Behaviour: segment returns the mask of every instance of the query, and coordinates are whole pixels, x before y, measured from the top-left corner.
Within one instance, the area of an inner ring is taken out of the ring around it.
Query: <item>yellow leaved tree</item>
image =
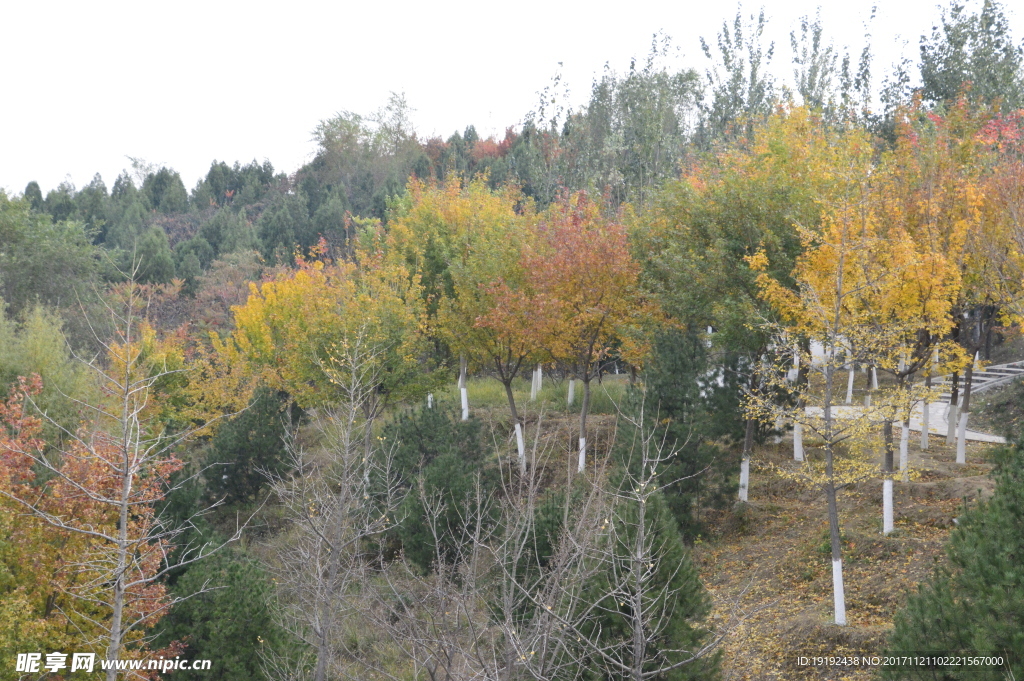
[[[341,402],[358,405],[365,420],[366,448],[370,446],[373,422],[389,404],[425,393],[431,375],[423,370],[422,358],[425,353],[425,317],[418,277],[410,276],[403,266],[386,260],[381,252],[372,248],[375,241],[370,234],[365,241],[372,246],[358,253],[358,263],[330,261],[318,250],[313,260],[298,258],[298,267],[260,285],[253,284],[248,303],[234,309],[236,328],[228,341],[220,346],[225,356],[247,364],[238,374],[258,377],[271,386],[288,392],[304,408],[330,407]]]
[[[517,408],[511,384],[525,366],[543,357],[541,339],[545,329],[544,318],[531,309],[525,271],[521,255],[534,236],[532,203],[511,185],[493,192],[482,178],[464,184],[454,176],[442,184],[432,184],[411,180],[407,207],[389,226],[387,245],[390,258],[398,260],[420,276],[434,334],[460,359],[460,390],[463,402],[463,419],[468,418],[467,371],[480,369],[491,374],[504,386],[515,433],[520,467],[526,466],[522,421]]]

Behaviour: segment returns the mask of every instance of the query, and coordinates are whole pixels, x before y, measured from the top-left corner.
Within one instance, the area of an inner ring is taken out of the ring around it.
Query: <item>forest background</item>
[[[846,625],[837,489],[868,477],[888,479],[912,473],[903,456],[911,410],[935,397],[914,387],[924,376],[961,376],[960,443],[969,413],[972,367],[1019,324],[1023,298],[1024,58],[999,3],[943,8],[915,63],[897,63],[878,79],[870,48],[851,55],[832,45],[821,22],[808,17],[791,36],[792,80],[769,76],[764,15],[737,14],[701,46],[714,66],[703,72],[663,68],[670,41],[657,36],[647,57],[597,79],[585,106],[564,109],[553,82],[522,125],[483,139],[472,125],[446,139],[417,137],[404,96],[396,93],[372,116],[343,112],[317,125],[314,160],[289,174],[269,163],[215,162],[191,191],[174,170],[137,161],[108,187],[99,175],[80,190],[67,182],[46,193],[33,181],[19,194],[0,193],[0,379],[8,396],[1,411],[0,676],[13,678],[19,652],[91,651],[108,660],[179,656],[214,660],[209,678],[710,678],[725,673],[718,648],[743,616],[721,623],[688,551],[738,498],[745,503],[756,446],[794,430],[794,481],[824,491],[837,627]],[[914,647],[916,622],[951,621],[947,650],[1019,651],[1021,609],[994,618],[936,600],[939,589],[914,599],[889,645]],[[833,380],[857,364],[883,375],[859,418],[842,423],[830,410],[842,400]],[[1020,514],[1019,500],[1003,492],[990,512]],[[988,554],[1012,566],[1021,537]],[[995,581],[1019,606],[1021,575]],[[959,569],[935,577],[978,587]],[[1001,475],[1013,478],[1020,456],[1007,454]],[[903,432],[897,472],[894,425]],[[79,676],[54,667],[51,678]]]

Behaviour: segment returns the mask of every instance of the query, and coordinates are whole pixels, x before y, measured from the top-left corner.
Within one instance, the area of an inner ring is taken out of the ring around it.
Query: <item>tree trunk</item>
[[[834,479],[833,456],[833,450],[831,442],[826,442],[826,472],[827,476],[826,489],[828,508],[833,575],[835,621],[836,625],[846,625],[845,601],[844,584],[842,570],[842,560],[836,489]],[[827,421],[831,416],[826,416]]]
[[[883,534],[888,535],[894,530],[893,511],[893,482],[891,478],[885,478],[883,482]]]
[[[112,604],[112,615],[106,659],[110,661],[115,661],[119,658],[122,644],[122,634],[125,594],[125,586],[129,543],[127,538],[129,517],[128,513],[132,476],[129,468],[128,455],[126,451],[125,456],[125,470],[122,474],[122,492],[119,513],[117,566],[114,576],[114,596]],[[108,669],[106,675],[106,681],[116,681],[117,669]]]
[[[518,414],[512,387],[512,380],[511,378],[503,382],[510,410],[513,420],[517,444],[517,451],[519,464],[521,472],[525,472],[526,468],[525,445],[523,433],[522,423]]]
[[[746,425],[741,466],[741,470],[739,488],[739,500],[742,502],[748,502],[750,456],[751,452],[756,423],[754,419],[748,417]]]
[[[972,389],[973,369],[973,363],[970,363],[965,371],[963,400],[960,408],[958,425],[956,463],[961,464],[966,464],[966,429],[970,408],[970,401]]]
[[[902,421],[901,426],[900,457],[900,471],[906,471],[908,464],[908,448],[910,436],[910,424],[909,418]]]
[[[460,356],[460,370],[459,383],[462,411],[462,420],[467,421],[469,417],[469,408],[467,382],[467,360],[464,354]]]
[[[957,422],[957,418],[959,391],[959,373],[955,370],[952,375],[951,385],[952,386],[947,416],[948,427],[947,430],[947,445],[953,445],[955,441],[955,431]]]
[[[920,447],[922,451],[927,451],[929,447],[930,423],[930,406],[929,397],[926,397],[922,405],[922,423]],[[932,360],[928,367],[925,383],[928,395],[933,387],[933,375],[939,362],[939,352],[937,347],[933,351]]]
[[[588,371],[583,378],[583,399],[580,418],[579,453],[578,466],[578,472],[584,472],[586,461],[586,447],[587,437],[586,422],[591,399],[590,375]]]
[[[570,378],[568,382],[567,406],[572,406],[574,402],[575,392],[575,378]]]
[[[854,364],[850,362],[849,367],[848,383],[846,397],[846,404],[852,404],[855,376]]]
[[[894,468],[893,434],[892,419],[886,418],[883,423],[884,449],[885,447],[884,456],[883,471],[888,472],[892,472]]]
[[[793,431],[794,453],[794,461],[804,461],[803,435],[802,424],[798,422],[794,424]]]

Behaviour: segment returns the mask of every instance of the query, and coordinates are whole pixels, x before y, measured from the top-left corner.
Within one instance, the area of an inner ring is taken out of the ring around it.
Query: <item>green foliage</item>
[[[963,671],[888,667],[883,677],[887,679],[999,679],[1024,677],[1024,442],[1005,451],[996,471],[996,486],[993,496],[963,513],[947,544],[948,565],[942,567],[908,599],[906,608],[896,616],[894,628],[888,642],[888,655],[939,655],[1002,656],[1007,659],[1007,668],[983,667],[971,669],[969,678]]]
[[[747,124],[739,131],[750,133],[754,121],[766,117],[770,112],[776,82],[768,70],[774,51],[774,44],[764,47],[762,38],[767,22],[763,8],[757,17],[751,15],[745,19],[740,7],[731,26],[725,21],[717,37],[718,57],[713,57],[710,45],[701,37],[701,46],[706,58],[714,62],[714,66],[706,72],[710,92],[702,105],[703,114],[698,137],[703,146],[708,147],[715,140],[736,134],[734,127],[738,122]]]
[[[216,257],[214,249],[208,241],[201,235],[202,228],[199,235],[192,238],[178,243],[174,249],[174,256],[177,267],[188,255],[192,255],[196,260],[202,270],[208,269]]]
[[[346,231],[348,206],[346,197],[343,188],[336,188],[328,194],[326,199],[315,211],[312,218],[312,228],[314,233],[324,236],[328,242],[335,250],[340,251],[347,245],[348,235]]]
[[[233,167],[215,160],[211,165],[206,177],[198,183],[192,194],[191,201],[193,207],[202,210],[209,206],[233,206],[236,211],[243,206],[252,204],[262,199],[277,179],[272,164],[267,160],[261,165],[254,160],[245,166],[236,161]]]
[[[301,193],[295,194],[279,194],[260,216],[255,227],[266,259],[271,262],[289,263],[297,247],[305,253],[316,241],[316,235],[313,231],[307,210],[306,197]]]
[[[478,472],[480,476],[481,493],[484,499],[497,484],[496,471],[486,465],[481,421],[476,420],[460,421],[452,408],[436,403],[434,409],[418,408],[399,415],[383,430],[384,445],[393,447],[395,467],[404,484],[411,488],[399,514],[400,524],[395,534],[407,558],[425,572],[434,565],[439,554],[447,561],[453,560],[452,549],[462,537],[467,511],[473,509]],[[444,504],[433,529],[426,506]]]
[[[298,424],[302,412],[282,393],[263,387],[256,391],[247,409],[221,426],[212,440],[205,463],[210,467],[206,473],[208,492],[219,499],[223,497],[228,504],[245,504],[254,502],[269,476],[284,474],[288,468],[284,439],[288,428]]]
[[[141,198],[138,196],[122,208],[106,232],[105,247],[129,253],[134,251],[140,237],[149,221],[149,215]]]
[[[32,210],[29,201],[17,198],[11,199],[0,189],[0,296],[9,306],[10,314],[16,316],[36,304],[58,307],[76,307],[80,301],[91,300],[99,283],[99,252],[92,244],[91,236],[81,223],[73,221],[55,222],[47,215]]]
[[[138,266],[137,280],[141,283],[168,283],[174,275],[175,271],[174,259],[169,244],[166,232],[158,226],[154,225],[146,230],[138,240],[134,256]]]
[[[676,176],[680,159],[685,155],[690,133],[688,120],[695,116],[699,97],[699,80],[696,71],[689,69],[673,72],[658,63],[671,53],[668,38],[655,38],[651,51],[641,67],[633,60],[627,73],[621,77],[606,69],[605,75],[594,83],[589,101],[584,111],[567,119],[563,132],[562,143],[572,161],[564,173],[567,185],[573,188],[601,191],[611,189],[617,202],[628,200],[644,205],[661,181]]]
[[[24,200],[29,202],[31,209],[37,211],[42,211],[44,208],[44,199],[38,182],[34,181],[30,181],[26,186],[23,196]]]
[[[711,635],[699,624],[711,611],[711,600],[702,583],[697,569],[690,557],[665,498],[660,492],[646,498],[644,527],[647,539],[657,560],[654,569],[644,581],[645,606],[669,620],[663,624],[660,637],[647,648],[645,672],[683,660],[678,654],[667,655],[661,649],[698,651]],[[590,587],[597,593],[609,592],[608,579],[613,575],[626,575],[636,568],[631,555],[640,526],[639,502],[624,498],[614,520],[619,525],[610,548],[609,570]],[[587,633],[603,641],[630,640],[632,633],[629,621],[631,599],[634,594],[628,586],[608,595],[596,608],[602,614]],[[720,654],[712,654],[657,676],[667,681],[719,679]],[[619,673],[588,677],[610,681],[623,677]]]
[[[87,230],[94,234],[95,243],[101,243],[104,239],[105,231],[111,209],[109,193],[101,177],[97,172],[89,184],[83,188],[75,195],[74,200],[76,208],[76,217],[83,222]]]
[[[665,470],[663,479],[674,482],[663,487],[666,502],[678,522],[683,536],[690,540],[705,530],[700,516],[702,508],[724,506],[733,491],[732,482],[738,470],[738,460],[729,445],[742,439],[744,422],[740,401],[742,397],[741,373],[737,366],[742,360],[739,356],[726,357],[722,365],[712,365],[704,336],[669,328],[656,336],[654,354],[645,374],[648,407],[665,426],[666,445],[678,450]],[[622,432],[627,439],[632,434],[627,427]]]
[[[206,260],[203,267],[207,269],[210,263],[214,258],[231,253],[246,250],[258,250],[258,243],[253,226],[248,220],[244,208],[238,211],[228,208],[223,208],[215,213],[211,219],[201,225],[196,238],[203,238],[212,248],[212,257]]]
[[[148,174],[143,181],[142,192],[148,203],[153,209],[165,214],[184,212],[188,206],[186,190],[178,173],[167,168],[160,168],[157,172]]]
[[[44,209],[52,218],[54,222],[61,222],[73,217],[76,211],[75,201],[74,203],[75,187],[66,181],[59,184],[57,188],[48,192],[44,204]]]
[[[19,376],[27,377],[37,373],[43,381],[43,390],[35,399],[36,411],[47,414],[49,418],[43,422],[43,437],[50,445],[59,445],[69,433],[74,433],[84,415],[76,401],[95,403],[95,390],[83,365],[72,357],[63,333],[63,320],[54,312],[38,305],[25,312],[20,323],[5,315],[0,299],[0,393],[6,395]]]
[[[950,102],[960,95],[965,85],[969,85],[968,97],[989,103],[997,99],[1002,100],[1004,110],[1013,110],[1024,106],[1024,45],[1015,45],[1002,6],[995,0],[983,0],[981,12],[969,13],[964,2],[954,0],[948,10],[943,10],[940,26],[935,26],[930,37],[921,36],[921,62],[922,94],[925,100],[935,103]]]
[[[261,655],[284,654],[300,645],[275,622],[273,586],[258,562],[236,548],[223,550],[190,566],[174,585],[172,592],[175,597],[185,599],[175,604],[157,626],[155,647],[166,645],[174,641],[186,642],[187,647],[183,656],[194,659],[211,659],[211,669],[202,673],[204,678],[226,681],[241,679],[261,680],[266,678],[261,667]],[[194,679],[194,672],[177,671],[169,674],[168,679]]]

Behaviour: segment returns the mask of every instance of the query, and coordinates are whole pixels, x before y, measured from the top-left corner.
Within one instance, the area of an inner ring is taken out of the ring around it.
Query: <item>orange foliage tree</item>
[[[167,525],[155,509],[172,487],[171,476],[183,466],[172,451],[190,432],[177,429],[175,397],[184,382],[183,357],[177,344],[160,341],[140,316],[145,302],[138,285],[131,282],[116,289],[108,310],[116,338],[104,343],[106,358],[88,365],[104,397],[99,403],[82,405],[91,418],[73,433],[65,432],[65,445],[56,457],[46,453],[34,433],[39,423],[27,418],[10,400],[3,413],[7,434],[0,445],[5,467],[3,495],[7,502],[32,516],[46,541],[57,550],[55,564],[49,575],[52,602],[61,604],[69,621],[83,621],[87,647],[104,648],[107,661],[146,655],[145,633],[173,604],[160,578],[170,569],[200,559],[210,551],[210,546],[178,546],[178,559],[172,566],[168,559],[180,530]],[[17,397],[30,403],[39,385],[24,382]],[[45,476],[37,480],[31,471],[44,470]],[[109,681],[117,676],[113,668],[106,673]]]
[[[598,376],[601,362],[617,356],[633,364],[640,364],[647,348],[646,336],[658,314],[657,306],[643,291],[640,281],[640,266],[631,255],[626,229],[618,214],[611,213],[605,204],[580,192],[563,196],[540,217],[535,243],[525,251],[523,265],[532,297],[532,310],[549,330],[543,342],[551,356],[572,366],[583,383],[583,396],[579,426],[578,470],[583,471],[586,461],[586,424],[591,398],[591,381]]]

